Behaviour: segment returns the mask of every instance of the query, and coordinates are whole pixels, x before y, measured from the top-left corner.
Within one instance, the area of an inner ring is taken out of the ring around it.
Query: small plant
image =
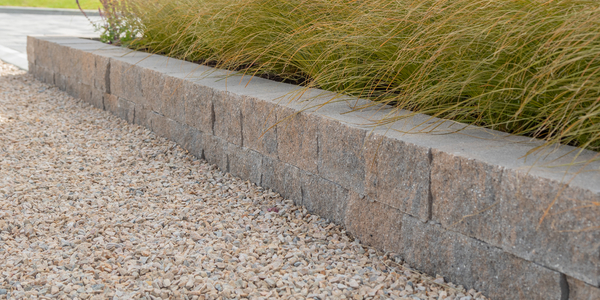
[[[111,44],[126,45],[130,43],[137,36],[137,30],[129,23],[134,19],[130,17],[131,12],[125,1],[119,0],[99,0],[103,7],[98,9],[101,18],[101,22],[95,22],[90,19],[82,8],[78,0],[76,0],[77,5],[86,18],[90,21],[97,31],[100,31],[100,40],[105,43]]]

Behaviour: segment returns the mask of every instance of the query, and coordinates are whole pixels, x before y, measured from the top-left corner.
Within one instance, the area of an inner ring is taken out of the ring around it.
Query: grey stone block
[[[359,193],[364,193],[365,171],[365,161],[363,151],[364,142],[366,134],[366,130],[351,127],[337,121],[324,118],[318,118],[319,136],[318,145],[319,149],[318,170],[318,174],[324,178],[328,179],[337,183],[347,189],[351,189]]]
[[[330,220],[338,224],[343,225],[349,196],[349,190],[336,183],[313,174],[301,171],[301,186],[302,200],[301,204],[306,207],[309,212]]]
[[[135,103],[132,102],[123,98],[118,98],[116,115],[122,119],[125,120],[130,123],[133,123],[135,114]]]
[[[302,201],[301,172],[298,168],[267,156],[263,156],[261,171],[261,178],[260,185],[271,189],[281,194],[285,198],[293,200],[296,203]]]
[[[277,109],[277,121],[279,122],[277,126],[277,149],[279,159],[306,171],[314,174],[318,174],[319,127],[318,117],[314,115],[301,112],[282,106]]]
[[[138,104],[135,105],[135,106],[133,123],[147,128],[151,130],[151,120],[154,113],[146,107],[142,105]]]
[[[82,90],[80,93],[80,98],[84,101],[92,105],[97,108],[102,109],[104,109],[103,99],[104,93],[101,91],[91,87],[89,87],[82,85]]]
[[[56,85],[59,89],[63,91],[67,91],[67,86],[69,82],[68,83],[68,78],[60,73],[54,73],[54,85]]]
[[[257,151],[265,155],[277,158],[277,120],[276,105],[272,103],[251,97],[244,97],[242,112],[242,128],[243,146]]]
[[[349,195],[349,200],[345,217],[345,226],[348,231],[363,244],[390,252],[398,253],[401,242],[401,233],[402,223],[404,212],[378,201],[372,201],[368,198],[351,191]]]
[[[247,180],[260,186],[263,155],[255,151],[245,147],[240,147],[229,144],[228,147],[227,157],[228,161],[229,172],[234,175]]]
[[[213,89],[188,81],[186,81],[184,85],[185,93],[184,92],[185,118],[185,123],[190,126],[195,128],[205,133],[212,135],[214,134],[213,130],[214,120],[213,99],[214,93]]]
[[[504,232],[502,248],[511,253],[544,266],[561,272],[595,286],[600,286],[600,231],[597,226],[600,222],[600,195],[576,187],[566,186],[555,181],[537,177],[522,172],[511,170],[505,170],[502,177],[500,196],[501,200],[500,211],[501,225]]]
[[[368,198],[382,203],[391,208],[397,209],[425,221],[429,219],[430,207],[430,194],[429,187],[431,170],[430,151],[427,147],[421,147],[398,140],[375,134],[369,134],[365,140],[364,153],[366,169],[365,194]]]
[[[242,146],[242,132],[241,113],[244,101],[244,97],[227,92],[216,92],[213,94],[214,128],[214,135],[227,141],[228,142],[238,146]]]
[[[118,111],[118,105],[119,97],[109,94],[104,94],[103,101],[103,109],[112,113],[116,115]]]
[[[499,194],[503,168],[486,164],[478,161],[436,150],[432,150],[431,192],[432,196],[432,219],[440,224],[445,228],[462,233],[466,235],[480,239],[497,247],[501,246],[502,237],[505,232],[501,226],[500,204],[501,200]]]
[[[38,44],[40,40],[35,37],[27,36],[27,42],[26,47],[28,63],[29,63],[29,71],[31,74],[31,69],[32,65],[35,65],[35,49],[39,48]]]
[[[217,165],[221,170],[228,170],[228,158],[227,156],[229,143],[221,138],[211,135],[204,135],[203,143],[204,145],[204,157],[207,162]]]
[[[598,287],[589,285],[581,281],[571,277],[566,276],[568,284],[569,294],[569,300],[596,300],[600,299],[600,288]]]
[[[468,289],[473,288],[482,292],[492,299],[538,299],[542,300],[561,299],[560,273],[550,270],[507,253],[493,246],[451,231],[447,231],[437,224],[425,223],[408,215],[404,215],[402,223],[402,238],[400,254],[404,256],[405,261],[411,266],[430,275],[441,274],[449,281],[459,283]]]

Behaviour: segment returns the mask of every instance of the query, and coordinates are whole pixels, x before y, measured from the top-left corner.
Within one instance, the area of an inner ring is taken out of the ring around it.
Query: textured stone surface
[[[318,149],[319,149],[318,170],[318,174],[324,178],[336,182],[347,189],[351,189],[359,193],[364,193],[365,169],[365,161],[363,153],[363,147],[366,134],[366,130],[354,128],[334,120],[323,118],[318,119],[319,132]]]
[[[429,149],[379,135],[370,134],[366,137],[364,150],[366,173],[365,194],[371,199],[416,217],[422,220],[428,220],[430,211],[429,184],[431,167]]]
[[[149,69],[142,69],[142,94],[146,104],[150,109],[178,122],[185,123],[185,101],[184,97],[185,93],[185,80],[171,76]]]
[[[146,99],[142,91],[143,87],[142,83],[146,84],[147,77],[142,76],[147,73],[139,67],[113,59],[110,59],[110,66],[109,83],[110,87],[106,89],[110,94],[127,99],[135,103],[146,104]]]
[[[261,181],[263,155],[251,149],[244,147],[237,147],[230,144],[228,147],[228,152],[229,172],[234,175],[248,180],[253,183],[259,185]]]
[[[348,231],[352,233],[354,237],[360,239],[361,243],[389,252],[398,253],[401,241],[401,237],[402,221],[404,213],[381,202],[373,201],[354,192],[350,192],[344,224]]]
[[[118,101],[119,97],[109,94],[105,93],[103,99],[103,107],[101,107],[105,110],[113,113],[116,114],[118,110]]]
[[[502,176],[500,215],[502,222],[502,228],[505,232],[503,239],[503,248],[508,251],[518,256],[535,262],[566,274],[595,286],[600,285],[600,231],[597,226],[600,222],[600,196],[578,188],[566,187],[554,181],[541,178],[510,170],[506,170]],[[541,223],[544,213],[549,208],[548,213]]]
[[[460,234],[445,230],[440,226],[430,222],[426,223],[405,214],[402,223],[402,251],[400,252],[411,266],[431,274],[442,274],[446,279],[463,284],[467,289],[474,288],[482,291],[492,299],[520,299],[527,300],[538,299],[543,300],[554,299],[561,300],[560,273],[550,270],[507,253],[498,248]]]
[[[567,279],[569,290],[569,300],[596,300],[600,299],[600,288],[598,287],[589,285],[581,281],[568,276],[567,275]]]
[[[319,144],[318,146],[319,130],[317,116],[305,113],[302,113],[290,108],[280,106],[277,111],[277,118],[278,122],[277,129],[277,149],[280,160],[298,167],[303,170],[310,172],[314,174],[318,174],[318,156]]]
[[[319,215],[336,223],[337,224],[343,224],[344,222],[349,193],[348,190],[333,182],[316,175],[301,171],[301,181],[302,205],[306,207],[310,213]]]
[[[264,156],[262,161],[261,172],[261,178],[260,185],[272,189],[288,199],[292,200],[296,203],[302,202],[301,172],[299,168],[293,166],[272,158],[268,156]]]
[[[212,164],[217,165],[220,169],[224,170],[228,170],[228,155],[227,157],[229,143],[221,138],[211,135],[205,135],[203,139],[204,151],[204,156],[205,160]]]
[[[459,156],[440,151],[432,150],[431,190],[432,196],[432,220],[441,223],[443,227],[480,239],[495,246],[500,247],[503,235],[505,231],[501,228],[500,201],[499,193],[502,174],[502,168]]]
[[[277,130],[277,126],[276,104],[250,97],[245,97],[242,112],[242,124],[243,146],[257,151],[265,155],[277,158],[278,137]]]
[[[242,146],[242,125],[241,121],[242,116],[241,113],[244,101],[244,97],[232,93],[215,91],[213,97],[214,123],[213,130],[214,128],[214,135],[238,146]]]
[[[195,128],[205,133],[212,135],[214,134],[213,129],[214,122],[213,97],[214,93],[213,89],[187,81],[184,83],[185,95],[184,93],[185,116],[185,123],[190,126]]]

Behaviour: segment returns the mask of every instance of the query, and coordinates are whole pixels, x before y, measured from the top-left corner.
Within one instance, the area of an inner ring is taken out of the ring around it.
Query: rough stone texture
[[[433,149],[432,154],[431,188],[432,198],[432,219],[444,227],[482,240],[495,246],[500,247],[504,231],[501,227],[500,205],[500,199],[499,194],[502,175],[502,168]]]
[[[343,224],[344,222],[349,193],[348,190],[334,182],[320,177],[320,176],[301,171],[301,181],[302,205],[306,207],[309,212],[322,216],[338,224]]]
[[[260,185],[278,191],[283,196],[294,201],[295,203],[299,203],[302,199],[301,176],[301,172],[299,168],[282,162],[267,156],[263,156],[261,170],[261,178]]]
[[[519,258],[490,245],[454,232],[444,230],[441,226],[429,222],[425,223],[408,215],[404,215],[402,223],[402,249],[400,253],[411,266],[430,274],[442,274],[448,280],[461,283],[467,288],[473,288],[482,291],[492,299],[520,299],[527,300],[538,299],[542,300],[561,299],[560,274]]]
[[[113,113],[116,114],[118,110],[118,105],[119,97],[118,97],[114,95],[108,94],[105,93],[103,97],[103,104],[102,109]]]
[[[148,87],[150,83],[148,80],[148,76],[143,76],[152,71],[144,70],[137,66],[126,63],[115,59],[110,59],[110,68],[109,81],[110,88],[107,88],[110,94],[127,99],[135,103],[143,104],[147,104],[145,96],[143,92],[143,87]]]
[[[141,84],[142,88],[142,94],[146,104],[150,109],[178,122],[185,123],[185,101],[184,97],[185,93],[185,80],[171,76],[149,69],[142,69],[142,80]]]
[[[298,167],[303,170],[310,172],[314,174],[318,174],[318,156],[319,144],[318,146],[319,130],[317,117],[311,114],[299,112],[295,110],[283,106],[277,109],[277,118],[278,122],[277,129],[277,149],[280,160]]]
[[[567,275],[567,279],[569,291],[569,300],[596,300],[600,299],[600,288],[593,286],[587,284],[579,280],[573,278]]]
[[[351,189],[359,193],[364,193],[365,171],[365,161],[363,153],[363,147],[366,134],[366,130],[354,128],[334,120],[323,118],[319,118],[318,123],[319,129],[318,152],[319,150],[318,170],[318,174],[324,178],[336,182],[347,189]]]
[[[371,199],[382,203],[391,208],[397,209],[425,221],[429,219],[430,206],[429,191],[429,180],[431,169],[429,149],[408,144],[404,142],[374,134],[369,134],[365,140],[364,154],[365,158],[366,172],[365,194]]]
[[[228,168],[229,161],[227,156],[229,143],[221,138],[211,135],[204,135],[203,143],[204,147],[204,157],[209,163],[217,165],[221,170],[227,170]]]
[[[223,139],[228,142],[241,147],[243,143],[242,130],[242,113],[241,113],[244,101],[244,97],[227,92],[215,91],[213,97],[214,123],[214,135]]]
[[[261,175],[263,155],[251,149],[244,147],[235,147],[230,144],[228,147],[228,152],[229,172],[234,175],[248,180],[253,183],[259,185],[261,181]]]
[[[135,103],[123,98],[118,98],[117,103],[117,105],[115,115],[116,115],[122,119],[125,120],[130,123],[134,123],[135,115]]]
[[[214,92],[213,89],[189,81],[185,81],[184,86],[185,92],[184,97],[185,123],[190,126],[195,128],[205,133],[212,135],[214,134],[213,129],[214,120],[213,99]]]
[[[594,286],[600,286],[600,231],[596,229],[600,221],[600,196],[578,188],[566,187],[554,181],[529,175],[516,171],[506,170],[502,176],[500,215],[502,222],[502,228],[505,232],[503,239],[503,249],[525,259],[533,261],[576,278]],[[547,215],[540,224],[547,207],[551,207]]]
[[[401,240],[402,221],[404,213],[399,210],[381,202],[373,201],[367,197],[362,196],[354,192],[350,192],[347,210],[345,216],[345,228],[363,243],[370,246],[382,249],[387,252],[391,252],[398,253]]]
[[[277,158],[277,150],[278,144],[276,105],[272,103],[251,97],[245,97],[242,112],[242,124],[243,146],[257,151],[270,157]]]

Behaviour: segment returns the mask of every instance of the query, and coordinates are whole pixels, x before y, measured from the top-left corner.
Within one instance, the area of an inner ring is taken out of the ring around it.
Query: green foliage
[[[102,21],[97,23],[91,21],[96,30],[100,32],[100,41],[111,44],[127,45],[136,38],[138,25],[135,25],[136,20],[132,16],[132,12],[126,1],[120,0],[99,0],[102,6],[99,10]],[[79,0],[75,0],[82,13],[87,16],[79,4]]]
[[[276,74],[285,79],[303,81],[308,85],[392,105],[399,111],[403,109],[546,140],[547,145],[558,143],[570,144],[593,150],[600,150],[600,2],[592,0],[254,0],[128,0],[129,7],[136,7],[136,13],[123,15],[134,28],[144,34],[131,45],[178,58],[215,64],[219,67],[240,70],[253,74]],[[390,122],[407,116],[390,115],[380,123]]]

